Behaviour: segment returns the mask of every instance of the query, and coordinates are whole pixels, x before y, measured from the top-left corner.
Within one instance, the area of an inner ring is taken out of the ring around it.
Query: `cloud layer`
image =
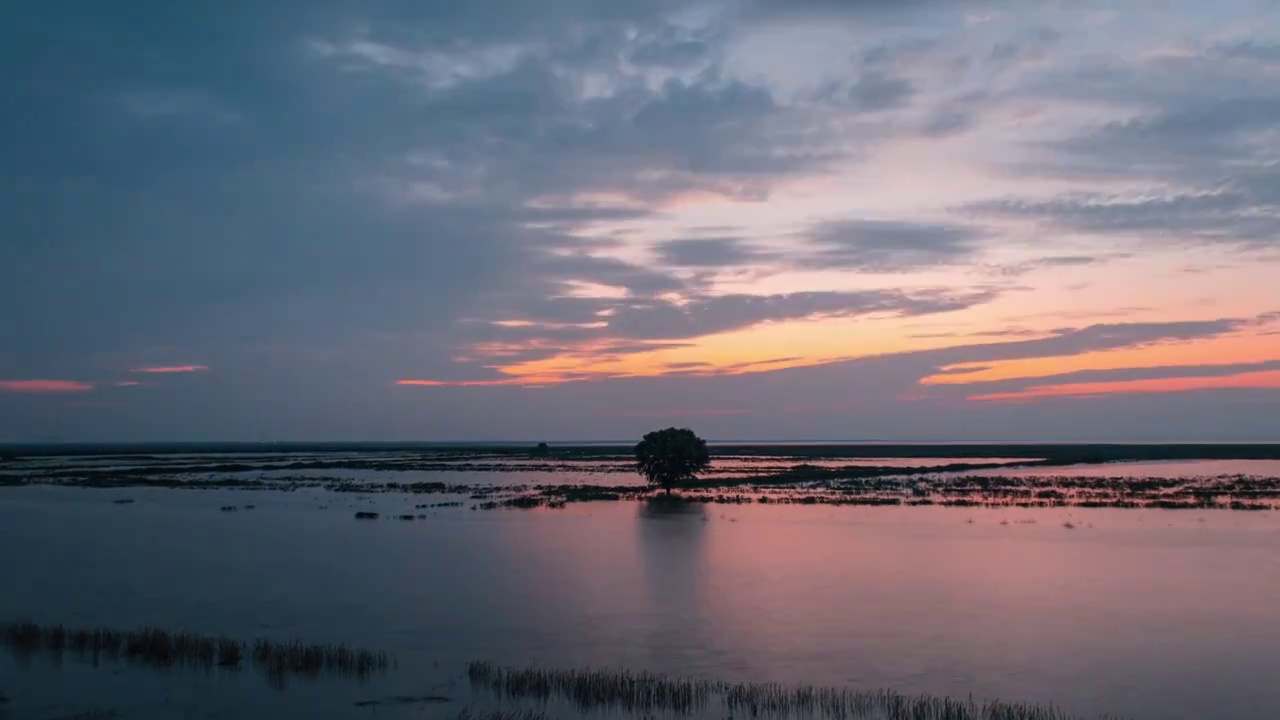
[[[1275,7],[1243,0],[1204,6],[1178,0],[1160,9],[1091,0],[1071,7],[997,2],[700,2],[414,3],[232,2],[209,8],[120,7],[84,1],[20,8],[2,30],[13,112],[0,117],[4,254],[0,325],[0,440],[57,439],[629,437],[662,417],[695,418],[717,436],[943,438],[986,422],[985,437],[1069,437],[1095,432],[1126,412],[1163,408],[1150,432],[1169,437],[1231,427],[1239,437],[1277,431],[1272,366],[1280,357],[1272,278],[1280,267],[1280,40]],[[1168,416],[1168,408],[1194,406],[1197,420]],[[69,402],[87,391],[100,403]]]

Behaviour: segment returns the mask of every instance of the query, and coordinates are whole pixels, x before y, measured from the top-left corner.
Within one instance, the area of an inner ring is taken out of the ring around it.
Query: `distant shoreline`
[[[1243,459],[1280,459],[1280,442],[1106,442],[924,442],[914,443],[781,441],[775,442],[709,441],[712,456],[743,455],[781,455],[798,457],[857,458],[904,458],[937,456],[940,449],[946,457],[1006,457],[1033,458],[1049,464],[1073,464],[1139,460]],[[0,444],[0,458],[44,456],[210,454],[267,453],[278,454],[301,453],[372,453],[432,451],[482,452],[517,456],[531,453],[538,443],[477,442],[469,443],[431,442],[219,442],[213,443],[193,442],[187,443],[29,443]],[[630,453],[631,442],[603,442],[599,443],[551,443],[549,448],[553,455],[564,457],[603,457]]]

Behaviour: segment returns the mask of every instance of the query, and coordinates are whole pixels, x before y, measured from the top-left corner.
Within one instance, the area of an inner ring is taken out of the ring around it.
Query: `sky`
[[[8,97],[0,121],[0,441],[331,440],[630,440],[655,427],[687,426],[712,439],[913,440],[1280,440],[1280,5],[1276,1],[800,0],[628,1],[285,0],[202,3],[18,0],[0,31],[0,70]]]

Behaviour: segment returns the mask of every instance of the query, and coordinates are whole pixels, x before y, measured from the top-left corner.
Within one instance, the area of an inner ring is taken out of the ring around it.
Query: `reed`
[[[511,711],[495,710],[484,712],[474,713],[469,709],[464,709],[457,714],[453,716],[453,720],[546,720],[547,716],[541,712],[530,710]]]
[[[833,720],[875,719],[880,720],[1076,720],[1052,705],[1038,705],[929,696],[909,696],[886,690],[871,691],[810,686],[790,686],[774,683],[732,683],[675,677],[661,674],[605,669],[561,670],[535,668],[506,668],[487,662],[472,662],[467,669],[472,687],[513,699],[531,699],[544,702],[553,699],[568,700],[584,713],[606,711],[655,712],[685,715],[702,712],[717,700],[730,715],[757,718],[829,718]]]
[[[259,639],[253,645],[252,654],[255,664],[274,678],[282,678],[291,674],[314,677],[322,673],[354,676],[363,678],[389,667],[390,661],[386,654],[365,649],[353,648],[345,644],[309,645],[296,641],[282,643]]]
[[[234,638],[208,636],[150,628],[119,630],[108,628],[66,628],[60,625],[43,626],[28,622],[15,622],[0,626],[0,641],[19,656],[29,656],[43,650],[56,659],[68,652],[95,661],[125,661],[161,668],[185,667],[238,669],[243,665],[246,651],[250,649],[254,665],[274,680],[280,681],[291,675],[314,677],[323,674],[353,676],[362,678],[387,669],[391,662],[387,654],[340,644],[304,644],[299,641],[279,642],[259,639],[250,646]]]

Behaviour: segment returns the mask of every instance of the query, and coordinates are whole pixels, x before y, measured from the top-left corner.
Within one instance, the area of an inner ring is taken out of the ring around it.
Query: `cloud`
[[[776,259],[776,255],[759,249],[737,238],[729,237],[680,239],[661,242],[654,247],[660,263],[667,266],[684,267],[721,267],[746,265]]]
[[[925,290],[912,292],[892,291],[803,292],[771,295],[737,294],[701,297],[682,303],[662,300],[640,303],[617,304],[601,332],[614,337],[637,339],[692,338],[745,328],[765,322],[827,317],[851,317],[875,314],[905,317],[952,312],[988,302],[998,295],[994,290],[969,291]]]
[[[1081,370],[1030,377],[994,380],[968,380],[963,383],[963,389],[967,392],[985,395],[996,394],[1015,394],[1039,388],[1104,383],[1124,383],[1195,378],[1220,378],[1280,370],[1280,359],[1263,362],[1116,368]],[[951,371],[962,374],[967,371],[978,371],[987,369],[962,367]]]
[[[134,368],[130,371],[134,373],[157,374],[167,374],[188,373],[206,371],[210,368],[203,365],[179,365],[177,366],[150,366]]]
[[[1049,223],[1059,228],[1073,231],[1104,234],[1129,233],[1192,242],[1208,242],[1264,247],[1274,245],[1280,237],[1280,204],[1228,189],[1207,192],[1179,193],[1161,197],[1140,197],[1094,194],[1061,197],[1047,201],[1008,199],[983,201],[967,205],[964,210],[981,215],[1027,218]]]
[[[1221,55],[1232,58],[1241,58],[1260,61],[1266,64],[1280,64],[1280,43],[1262,41],[1255,39],[1239,39],[1234,41],[1217,43],[1212,47],[1213,51]]]
[[[914,91],[913,85],[907,80],[872,71],[863,75],[848,88],[847,99],[859,112],[876,112],[901,107],[907,103]]]
[[[510,435],[534,422],[614,435],[635,425],[596,414],[598,407],[749,408],[752,414],[705,420],[752,436],[802,427],[771,421],[771,407],[851,405],[842,388],[871,405],[914,385],[939,365],[1029,349],[961,349],[791,373],[730,356],[714,357],[720,375],[640,381],[592,371],[592,363],[665,349],[696,362],[699,335],[816,318],[870,318],[876,338],[857,351],[873,352],[901,328],[890,319],[968,310],[999,299],[1008,286],[970,285],[992,268],[1073,267],[1103,293],[1107,273],[1084,267],[1092,251],[1045,250],[1037,263],[1010,227],[1036,225],[1042,249],[1076,233],[1269,249],[1277,212],[1274,37],[1238,37],[1243,10],[1221,6],[1223,32],[1196,27],[1184,42],[1143,8],[1120,8],[1111,27],[1081,35],[1078,14],[1053,10],[1030,17],[987,2],[916,2],[593,0],[379,3],[279,0],[267,14],[246,3],[193,8],[146,23],[80,22],[94,3],[74,1],[30,7],[0,28],[7,61],[1,71],[21,113],[0,117],[0,151],[8,170],[0,198],[0,306],[29,309],[0,316],[0,377],[92,377],[160,358],[198,358],[217,373],[155,393],[119,393],[131,412],[100,412],[6,395],[0,426],[4,437],[201,437]],[[613,378],[538,391],[438,389],[445,401],[424,409],[420,394],[393,391],[396,377],[492,383],[503,379],[497,368],[536,363],[575,365],[556,379]],[[878,433],[874,425],[973,427],[959,416],[902,414],[887,399],[865,420],[835,414],[804,431]],[[1047,352],[1157,337],[1161,331],[1069,329],[1030,349]],[[1069,301],[1031,286],[1026,307],[1039,331]],[[1216,292],[1221,274],[1187,277],[1176,303]],[[983,312],[953,319],[991,339],[1006,330]],[[859,274],[914,273],[896,293],[873,289],[899,280]],[[878,195],[918,176],[921,183],[883,203]],[[811,351],[803,342],[763,357],[800,357]],[[63,38],[58,62],[49,62],[49,36]],[[962,215],[947,208],[989,196]],[[1037,418],[1004,425],[1020,433]]]
[[[856,219],[823,222],[812,228],[808,235],[812,250],[803,261],[808,266],[826,268],[854,268],[869,271],[896,272],[944,265],[972,257],[988,234],[983,229],[963,225]]]
[[[77,381],[59,380],[7,380],[0,382],[0,392],[25,393],[68,393],[92,391],[95,387],[91,384]]]
[[[1055,385],[1032,385],[1022,390],[1011,392],[977,394],[969,396],[970,400],[981,402],[1002,402],[1057,398],[1095,397],[1114,394],[1151,393],[1163,394],[1221,389],[1280,389],[1280,371],[1265,371],[1220,376],[1195,374],[1154,379],[1061,384]]]
[[[767,322],[823,318],[873,316],[910,317],[958,311],[993,300],[999,292],[989,289],[962,291],[929,289],[912,291],[868,291],[792,293],[762,296],[742,294],[698,297],[680,302],[657,299],[641,302],[623,300],[611,305],[600,323],[589,327],[558,327],[535,324],[495,327],[494,332],[508,339],[474,345],[472,351],[498,371],[482,378],[422,379],[400,384],[435,386],[507,385],[598,380],[611,376],[611,371],[535,371],[531,377],[517,366],[524,361],[553,358],[577,361],[587,367],[622,356],[682,346],[681,340],[744,329]],[[745,372],[792,364],[799,358],[791,356],[780,359],[727,364],[719,362],[712,372]],[[689,373],[689,367],[669,368],[676,373]]]
[[[1109,111],[1116,119],[1089,124],[1031,144],[1028,152],[1011,165],[1020,172],[1077,183],[1127,185],[1133,189],[1069,191],[1050,198],[1007,197],[969,204],[965,209],[980,216],[1034,220],[1048,229],[1179,243],[1210,243],[1254,250],[1274,248],[1280,235],[1280,147],[1275,144],[1275,118],[1280,115],[1280,88],[1273,80],[1273,43],[1255,38],[1205,44],[1193,52],[1160,51],[1124,57],[1113,56],[1045,75],[1028,93],[1035,99]]]
[[[668,26],[659,29],[635,41],[626,57],[629,62],[636,65],[678,69],[699,65],[704,62],[718,50],[715,36],[708,32]]]
[[[1251,319],[1225,318],[1216,320],[1163,322],[1095,324],[1080,328],[1067,328],[1056,330],[1044,338],[936,350],[936,356],[947,359],[940,367],[965,363],[987,363],[1000,360],[1071,356],[1092,352],[1142,346],[1173,341],[1182,341],[1215,337],[1249,327]]]

